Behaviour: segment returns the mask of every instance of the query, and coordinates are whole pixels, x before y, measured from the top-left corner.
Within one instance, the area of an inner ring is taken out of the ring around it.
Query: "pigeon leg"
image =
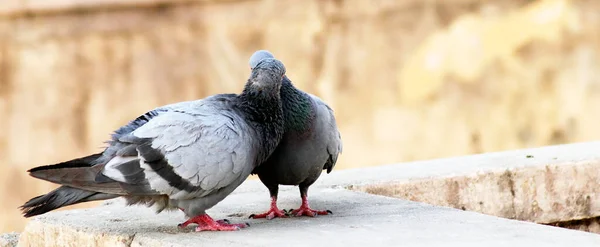
[[[293,210],[289,210],[291,211],[291,215],[298,216],[307,216],[314,217],[318,215],[324,215],[333,214],[332,211],[328,210],[320,211],[311,209],[308,202],[307,195],[308,186],[304,186],[300,185],[300,189],[302,201],[300,208]]]
[[[271,199],[271,204],[270,208],[267,212],[260,214],[253,214],[248,217],[251,218],[256,219],[261,218],[265,218],[268,220],[270,220],[276,217],[284,218],[288,216],[286,216],[284,211],[278,209],[277,204],[277,196],[272,196]]]
[[[206,214],[202,214],[192,218],[178,225],[181,228],[188,226],[190,224],[194,223],[198,225],[194,231],[235,231],[250,225],[246,223],[240,224],[231,224],[226,220],[222,220],[216,221]]]

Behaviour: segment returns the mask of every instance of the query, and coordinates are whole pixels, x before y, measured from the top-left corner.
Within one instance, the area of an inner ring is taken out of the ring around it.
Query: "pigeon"
[[[288,78],[284,76],[280,93],[282,102],[285,125],[285,133],[277,148],[267,160],[253,170],[252,174],[257,174],[262,183],[268,188],[271,198],[270,210],[261,214],[251,214],[250,218],[262,218],[271,219],[277,217],[286,217],[288,213],[294,216],[308,216],[325,215],[333,213],[329,210],[320,211],[311,209],[308,202],[308,189],[319,177],[324,169],[329,174],[334,167],[339,155],[342,151],[342,141],[332,109],[318,97],[304,92],[296,88]],[[278,209],[277,205],[278,185],[295,185],[299,186],[302,203],[300,208],[287,212]],[[255,68],[263,59],[273,59],[274,57],[268,50],[258,50],[251,57],[249,63],[251,69]]]
[[[53,165],[36,167],[28,171],[32,177],[63,185],[49,193],[31,199],[20,207],[26,217],[39,215],[61,207],[84,202],[122,197],[126,199],[128,205],[140,204],[156,208],[156,213],[179,208],[189,219],[178,226],[182,228],[192,223],[197,224],[196,231],[231,231],[246,227],[248,223],[230,224],[228,220],[213,220],[205,211],[224,199],[248,177],[253,169],[267,159],[283,136],[284,126],[280,89],[285,70],[284,64],[275,59],[264,59],[254,67],[241,94],[218,94],[198,100],[176,103],[156,108],[140,116],[114,132],[103,152]]]

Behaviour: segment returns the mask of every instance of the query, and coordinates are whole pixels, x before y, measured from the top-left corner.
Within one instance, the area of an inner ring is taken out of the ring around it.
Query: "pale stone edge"
[[[350,186],[349,189],[374,194],[387,196],[439,206],[444,206],[487,214],[510,219],[514,219],[546,224],[557,222],[585,219],[600,216],[600,192],[597,187],[600,175],[597,171],[600,167],[600,160],[592,162],[588,161],[584,162],[553,164],[537,167],[530,167],[457,176],[441,177],[399,182],[385,182],[356,186]],[[568,193],[574,190],[578,193]]]
[[[26,226],[23,232],[20,236],[17,246],[43,246],[47,243],[57,243],[58,246],[71,246],[72,243],[87,243],[88,246],[130,246],[135,236],[134,234],[112,233],[102,234],[92,231],[81,231],[74,228],[64,226],[59,224],[55,224],[36,219],[32,219]]]

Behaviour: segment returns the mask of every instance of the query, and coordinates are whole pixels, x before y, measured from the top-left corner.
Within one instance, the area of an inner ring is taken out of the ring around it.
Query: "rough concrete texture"
[[[235,222],[248,221],[252,226],[237,233],[194,233],[178,230],[175,226],[184,220],[182,212],[172,212],[155,215],[152,210],[139,207],[122,207],[119,200],[110,200],[106,206],[91,209],[52,212],[31,220],[21,236],[20,246],[36,246],[41,244],[83,246],[181,246],[198,244],[209,245],[281,246],[283,242],[290,246],[324,245],[354,246],[372,244],[378,245],[431,246],[454,244],[465,246],[564,246],[568,244],[583,246],[600,245],[600,235],[507,219],[466,211],[364,193],[362,191],[455,207],[503,216],[527,216],[530,221],[571,221],[560,226],[591,231],[596,228],[596,222],[582,220],[578,224],[578,218],[590,218],[598,216],[597,167],[600,160],[600,142],[592,142],[443,159],[369,168],[338,171],[323,175],[310,191],[311,205],[316,209],[331,209],[335,215],[311,218],[276,219],[271,221],[246,219],[248,215],[266,210],[270,202],[266,188],[259,181],[247,181],[229,197],[208,212],[215,218],[228,218]],[[296,187],[283,186],[279,194],[279,208],[297,208],[300,202]]]
[[[19,237],[19,233],[13,232],[10,233],[0,234],[0,247],[13,247],[17,246]]]
[[[251,227],[235,232],[191,232],[192,228],[180,230],[175,226],[184,220],[182,212],[171,212],[155,215],[151,209],[136,207],[123,207],[119,203],[90,209],[53,212],[32,220],[22,234],[19,246],[59,245],[66,246],[273,246],[471,246],[600,246],[600,235],[490,216],[443,207],[436,207],[420,203],[340,189],[319,188],[312,191],[311,200],[313,208],[328,208],[335,214],[313,218],[297,218],[268,220],[248,220],[247,215],[266,209],[269,203],[267,193],[236,193],[208,212],[215,218],[227,218],[234,222],[250,221]],[[296,193],[288,189],[281,192],[280,204],[282,208],[298,207],[299,203]],[[258,181],[250,181],[244,185],[256,188]]]
[[[584,219],[600,216],[600,172],[600,142],[590,142],[484,154],[376,167],[339,171],[323,177],[317,184],[321,186],[341,186],[361,191],[472,211],[508,218],[546,223]]]

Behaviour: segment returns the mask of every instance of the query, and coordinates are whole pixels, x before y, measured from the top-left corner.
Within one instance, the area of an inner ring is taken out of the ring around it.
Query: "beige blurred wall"
[[[99,151],[111,131],[147,110],[163,104],[200,98],[211,94],[240,91],[248,73],[247,59],[255,49],[269,49],[286,64],[289,76],[299,88],[322,97],[335,109],[345,146],[337,169],[571,142],[598,140],[600,134],[600,2],[553,0],[540,1],[494,0],[395,1],[375,0],[216,0],[212,1],[140,0],[131,1],[119,0],[70,1],[64,0],[6,0],[0,7],[0,198],[0,231],[21,230],[25,221],[16,208],[31,197],[55,187],[26,176],[26,169]]]

